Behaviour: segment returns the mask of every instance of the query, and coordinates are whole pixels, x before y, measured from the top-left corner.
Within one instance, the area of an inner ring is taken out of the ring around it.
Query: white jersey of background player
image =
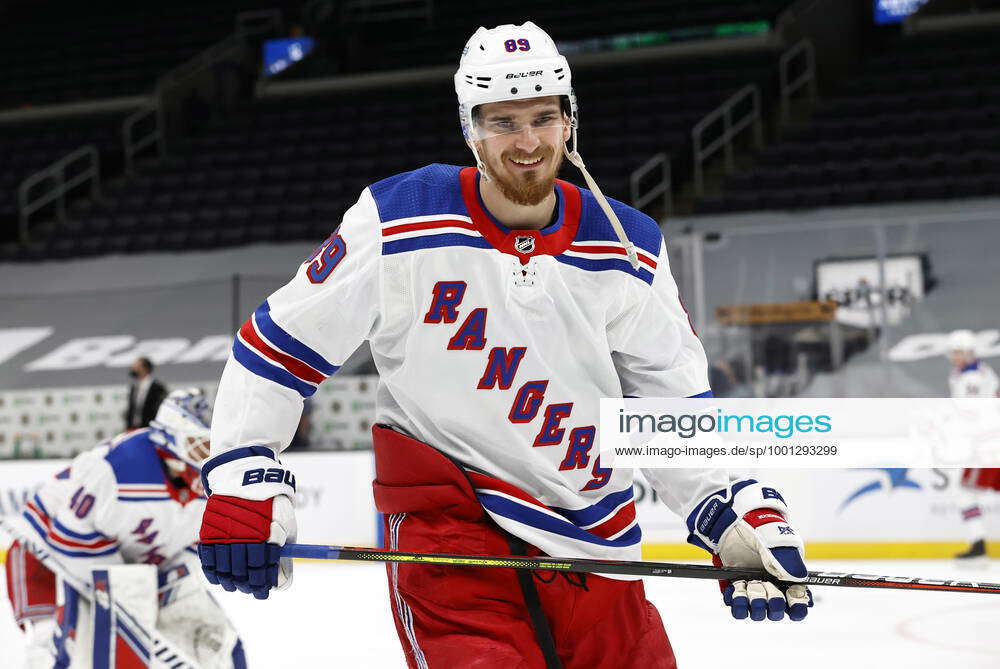
[[[245,668],[242,647],[226,617],[206,592],[193,546],[206,500],[200,479],[200,463],[208,454],[211,410],[199,389],[175,390],[163,401],[150,427],[122,434],[74,458],[70,467],[42,486],[26,504],[21,519],[20,541],[11,551],[8,588],[15,616],[30,635],[32,661],[42,666],[61,666],[87,667],[92,649],[79,646],[83,637],[98,644],[103,635],[118,636],[112,628],[104,630],[92,619],[92,606],[66,583],[61,581],[58,593],[61,609],[56,626],[46,588],[46,575],[55,583],[46,566],[29,554],[34,544],[41,546],[75,579],[91,584],[93,570],[121,565],[153,565],[156,569],[148,572],[150,601],[125,601],[126,608],[154,607],[158,630],[205,667]],[[118,649],[118,666],[126,666],[122,652],[143,656],[142,641],[131,637],[128,650]]]
[[[948,379],[951,398],[995,398],[1000,396],[1000,380],[993,368],[977,358],[977,338],[971,330],[956,330],[948,336],[948,355],[952,368]],[[956,487],[956,495],[965,533],[970,543],[969,549],[956,556],[962,558],[979,558],[986,555],[985,537],[986,533],[981,504],[976,489],[993,489],[995,478],[1000,485],[1000,472],[990,469],[968,468],[961,471],[960,485]]]
[[[948,338],[949,359],[953,366],[948,378],[951,398],[994,398],[1000,394],[1000,380],[992,367],[978,359],[976,352],[977,342],[974,332],[968,330],[955,330]]]
[[[499,528],[550,555],[639,559],[642,533],[636,521],[632,471],[602,465],[597,442],[600,397],[688,397],[709,395],[706,358],[679,298],[659,225],[641,212],[601,196],[576,150],[577,109],[568,65],[547,33],[530,23],[478,30],[466,47],[455,79],[462,127],[477,167],[431,165],[385,179],[366,188],[334,234],[302,263],[295,277],[257,309],[239,331],[220,384],[212,430],[212,456],[203,467],[209,498],[201,536],[202,561],[209,579],[263,598],[272,584],[241,556],[273,548],[296,535],[291,506],[295,478],[276,459],[293,435],[305,400],[367,339],[380,375],[375,422],[430,447],[461,467],[482,506]],[[714,550],[724,528],[715,520],[737,521],[732,505],[785,510],[784,503],[752,482],[735,483],[726,470],[658,470],[644,472],[669,507],[690,521],[692,541]],[[563,154],[583,173],[591,190],[553,179]],[[774,541],[797,554],[800,538],[772,527]],[[234,514],[261,519],[245,531],[226,522]],[[403,520],[386,533],[391,544],[411,527]],[[795,580],[763,549],[776,572]],[[405,449],[395,449],[397,463],[406,459]],[[376,470],[381,450],[376,429]],[[803,610],[805,589],[796,585]]]

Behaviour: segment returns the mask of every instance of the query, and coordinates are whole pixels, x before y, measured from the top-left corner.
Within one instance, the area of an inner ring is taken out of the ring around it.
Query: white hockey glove
[[[689,542],[713,552],[713,562],[717,565],[740,567],[762,567],[782,583],[766,581],[719,581],[725,603],[737,619],[750,618],[755,621],[783,619],[786,612],[792,621],[803,620],[814,601],[807,586],[794,583],[805,580],[808,574],[804,561],[802,540],[787,521],[788,509],[780,493],[751,479],[733,482],[728,488],[712,494],[702,501],[688,517]]]
[[[265,600],[272,588],[283,589],[290,585],[292,574],[292,559],[279,557],[281,545],[295,540],[296,530],[293,501],[295,490],[295,477],[278,460],[271,449],[254,446],[233,449],[207,460],[202,467],[203,480],[209,497],[203,517],[200,534],[199,555],[206,578],[212,583],[221,585],[227,591],[239,590]]]

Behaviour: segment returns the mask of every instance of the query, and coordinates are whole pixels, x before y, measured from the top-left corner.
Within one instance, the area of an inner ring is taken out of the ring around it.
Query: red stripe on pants
[[[1000,469],[992,468],[966,468],[963,472],[962,482],[964,486],[981,490],[996,490],[1000,491]]]

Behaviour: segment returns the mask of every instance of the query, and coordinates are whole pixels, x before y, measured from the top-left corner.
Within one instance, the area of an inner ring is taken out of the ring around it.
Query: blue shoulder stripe
[[[448,212],[459,213],[466,211],[461,192],[459,176],[462,167],[439,164],[432,164],[415,170],[395,175],[370,185],[369,189],[376,204],[381,222],[386,222],[407,217],[439,214]]]
[[[247,348],[239,339],[235,337],[232,350],[235,359],[247,370],[259,376],[297,392],[304,398],[309,397],[317,391],[315,387],[302,381],[283,368],[269,363]]]
[[[663,239],[663,235],[657,222],[645,214],[613,198],[607,197],[608,202],[618,217],[630,241],[654,257],[658,255]],[[617,242],[618,238],[608,219],[599,205],[593,193],[587,189],[581,188],[582,203],[581,224],[574,241],[591,241],[604,240]]]
[[[493,248],[484,238],[456,233],[443,233],[445,234],[423,236],[385,242],[382,247],[383,255],[387,255],[422,249],[455,246],[462,246],[487,249]]]
[[[111,465],[117,484],[162,484],[164,480],[164,474],[161,461],[156,451],[156,445],[150,438],[151,431],[147,429],[138,431],[117,444],[105,455],[105,460]]]
[[[603,271],[620,271],[638,278],[650,285],[653,281],[653,274],[643,266],[636,271],[627,260],[607,259],[587,259],[563,254],[554,256],[557,261],[588,271],[598,272]]]
[[[288,333],[274,322],[270,316],[270,306],[267,300],[254,312],[256,323],[262,334],[274,345],[287,354],[299,359],[327,376],[334,374],[339,368],[329,362],[322,356],[314,350]]]

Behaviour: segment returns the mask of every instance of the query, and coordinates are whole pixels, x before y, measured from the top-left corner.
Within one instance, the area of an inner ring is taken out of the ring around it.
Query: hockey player
[[[633,497],[633,472],[602,465],[596,443],[599,397],[710,396],[705,355],[679,300],[660,229],[652,218],[600,194],[576,150],[577,111],[568,64],[545,31],[527,23],[477,30],[466,46],[455,78],[461,125],[477,167],[428,166],[366,187],[335,232],[305,260],[294,278],[259,307],[240,329],[221,381],[212,433],[212,455],[202,470],[209,496],[198,548],[208,580],[263,598],[289,582],[292,565],[279,556],[279,546],[297,535],[292,503],[296,479],[277,458],[294,433],[303,402],[367,338],[380,374],[374,442],[376,506],[385,516],[385,535],[390,549],[421,552],[574,556],[638,560],[641,538]],[[659,615],[645,598],[642,581],[507,570],[388,564],[391,607],[409,667],[675,667],[675,661]],[[670,509],[687,519],[691,542],[715,554],[726,564],[762,566],[786,582],[805,578],[801,539],[786,522],[787,508],[778,491],[722,470],[646,470],[646,475]],[[725,600],[737,618],[802,619],[811,600],[805,586],[742,581],[726,585]],[[564,156],[582,171],[590,191],[555,178]]]
[[[200,389],[173,390],[162,403],[150,427],[122,434],[74,458],[70,467],[48,482],[27,502],[19,524],[24,541],[16,541],[9,551],[6,569],[9,597],[15,617],[27,636],[29,664],[34,667],[89,667],[94,647],[102,641],[101,621],[93,618],[93,606],[30,551],[35,542],[56,559],[66,578],[90,583],[93,570],[113,568],[118,565],[154,565],[148,584],[149,601],[124,602],[136,608],[148,607],[154,611],[156,631],[204,668],[240,669],[246,666],[241,643],[225,615],[205,590],[193,545],[206,501],[200,478],[200,464],[208,454],[211,410]],[[144,651],[138,638],[130,638],[130,643],[116,649],[119,666],[147,666],[128,662],[122,653],[141,657]],[[56,617],[57,592],[60,603]]]
[[[950,394],[954,398],[994,398],[1000,396],[1000,381],[995,371],[987,364],[978,359],[976,350],[977,344],[975,334],[969,330],[956,330],[948,337],[948,356],[953,368],[949,375]],[[961,485],[964,489],[959,491],[960,511],[970,544],[968,549],[957,556],[959,560],[986,557],[985,527],[983,522],[979,491],[1000,489],[1000,469],[980,468],[967,468],[962,471]]]

